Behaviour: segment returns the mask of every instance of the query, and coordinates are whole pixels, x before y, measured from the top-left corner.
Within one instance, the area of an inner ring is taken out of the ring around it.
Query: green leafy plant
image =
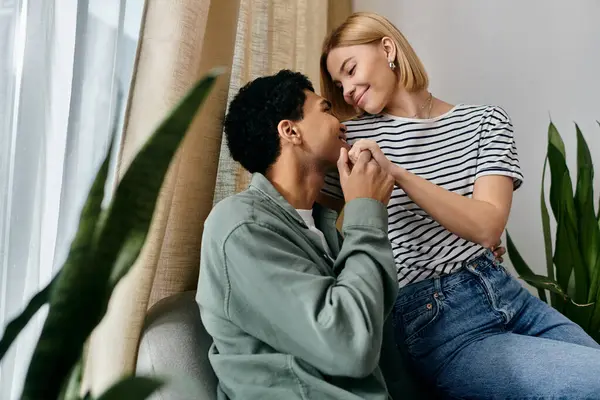
[[[79,399],[83,359],[84,343],[106,313],[110,297],[117,283],[129,270],[137,258],[146,239],[160,189],[172,158],[200,107],[204,102],[221,70],[213,70],[195,85],[156,130],[137,155],[121,180],[109,205],[102,208],[106,180],[108,173],[112,144],[94,180],[81,214],[78,230],[70,248],[67,260],[50,284],[34,296],[21,314],[7,325],[0,343],[0,361],[21,331],[42,305],[49,303],[49,311],[27,372],[21,399]],[[145,399],[165,382],[156,378],[130,376],[117,383],[98,398],[102,400],[121,399]],[[93,399],[88,393],[83,399]]]
[[[548,130],[548,143],[546,159],[544,165],[540,200],[545,251],[547,275],[539,275],[534,273],[521,256],[509,234],[507,232],[507,249],[511,260],[520,277],[538,290],[539,297],[578,324],[596,340],[600,342],[600,210],[594,211],[593,185],[594,171],[592,159],[588,146],[578,126],[576,124],[577,146],[577,170],[576,185],[574,194],[571,175],[566,162],[565,146],[561,136],[552,122]],[[549,193],[550,207],[556,222],[556,237],[553,247],[550,226],[550,219],[545,197],[544,181],[548,164],[550,169],[551,181]],[[550,301],[546,295],[546,289],[550,294]]]

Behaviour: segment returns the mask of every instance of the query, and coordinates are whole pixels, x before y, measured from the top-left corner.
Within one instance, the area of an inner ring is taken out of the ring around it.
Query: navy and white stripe
[[[388,115],[366,116],[346,122],[348,141],[351,145],[359,139],[369,139],[375,141],[390,160],[437,185],[463,196],[472,197],[475,180],[486,175],[502,175],[512,177],[515,190],[521,185],[523,178],[520,168],[510,119],[503,109],[493,106],[480,106],[458,105],[440,117],[424,120],[401,118]],[[389,234],[397,266],[400,287],[422,280],[456,271],[464,262],[481,254],[484,250],[481,246],[463,239],[446,230],[410,199],[403,190],[396,188],[388,205],[389,221]],[[333,197],[343,199],[337,172],[326,176],[323,192]]]

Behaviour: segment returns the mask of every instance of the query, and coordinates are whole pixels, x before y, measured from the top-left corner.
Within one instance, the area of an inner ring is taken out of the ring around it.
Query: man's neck
[[[267,177],[280,194],[296,209],[312,209],[318,195],[324,183],[324,172],[315,167],[311,168],[301,165],[297,160],[289,159],[280,158],[271,168],[267,174]]]

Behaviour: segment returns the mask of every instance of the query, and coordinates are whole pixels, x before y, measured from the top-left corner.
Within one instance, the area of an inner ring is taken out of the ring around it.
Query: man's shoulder
[[[205,222],[204,231],[203,235],[208,236],[217,241],[223,242],[238,228],[245,225],[267,225],[271,224],[275,221],[279,222],[278,211],[277,206],[268,198],[259,191],[253,189],[249,189],[226,198],[215,205]]]
[[[258,199],[244,191],[226,198],[222,200],[214,206],[206,220],[204,230],[204,234],[212,234],[225,233],[232,230],[237,226],[243,223],[252,221],[255,217],[255,209]]]

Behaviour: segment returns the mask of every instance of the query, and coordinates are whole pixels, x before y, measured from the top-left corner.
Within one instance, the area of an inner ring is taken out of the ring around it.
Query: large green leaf
[[[540,195],[540,200],[542,224],[542,229],[544,240],[544,244],[546,264],[547,276],[553,280],[555,279],[553,259],[553,252],[551,235],[549,214],[545,198],[545,179],[548,160],[547,156],[544,161]],[[562,302],[554,292],[550,292],[551,300],[553,306],[556,307]]]
[[[564,143],[555,125],[551,122],[548,129],[548,140],[549,144],[555,147],[559,152],[563,158],[566,158],[566,151]]]
[[[562,139],[552,123],[549,130],[549,137],[547,155],[550,167],[551,175],[550,198],[550,203],[556,220],[558,221],[561,201],[565,203],[569,218],[575,223],[576,219],[575,207],[573,197],[572,183],[566,161]]]
[[[123,379],[115,384],[96,400],[121,400],[125,399],[130,400],[143,400],[147,398],[160,388],[164,383],[163,381],[153,378],[138,376],[132,376]]]
[[[600,231],[595,217],[593,185],[594,173],[593,165],[591,155],[586,142],[578,126],[576,124],[577,142],[577,164],[578,170],[577,187],[575,195],[575,202],[577,214],[578,230],[578,243],[583,261],[587,268],[590,279],[590,286],[588,289],[588,301],[593,301],[595,296],[600,275],[595,267],[597,260],[600,255]]]
[[[599,229],[600,227],[600,198],[599,196],[598,203],[597,218]],[[597,122],[600,127],[600,121],[597,121]]]
[[[111,288],[125,275],[139,254],[146,237],[160,189],[169,164],[185,133],[192,122],[199,108],[209,93],[217,77],[222,74],[223,69],[214,69],[192,89],[169,117],[158,128],[152,137],[135,158],[117,189],[114,201],[107,217],[107,222],[99,240],[97,256],[100,263],[111,267],[110,282]]]
[[[50,309],[44,325],[30,364],[22,397],[24,399],[35,399],[44,397],[57,398],[66,375],[70,372],[82,349],[60,348],[52,338],[65,336],[77,326],[78,318],[74,318],[63,310],[72,307],[79,307],[87,302],[81,300],[94,295],[81,289],[85,287],[84,280],[91,276],[87,271],[91,263],[91,249],[94,236],[95,227],[99,217],[104,196],[105,185],[109,167],[113,141],[111,140],[107,154],[95,178],[81,213],[78,229],[73,241],[66,261],[53,283],[49,297]],[[50,377],[54,380],[55,391],[50,395],[46,394],[44,387],[30,382],[39,375]],[[60,364],[56,359],[59,352],[70,362],[59,368],[54,368]],[[47,367],[52,364],[52,368]]]
[[[28,304],[22,313],[11,321],[6,327],[3,336],[0,340],[0,361],[2,359],[18,335],[31,319],[43,305],[47,303],[49,298],[52,287],[58,276],[58,273],[51,282],[43,289],[33,296]]]
[[[600,255],[597,259],[595,270],[595,280],[593,281],[593,285],[590,290],[591,293],[595,293],[594,299],[596,303],[594,311],[592,315],[591,322],[591,333],[596,340],[600,342],[600,279],[598,276],[600,269]],[[596,219],[597,219],[599,230],[600,228],[600,199],[599,197],[598,205],[598,209]],[[597,121],[597,122],[600,127],[600,121]]]
[[[63,268],[59,287],[52,293],[50,310],[27,375],[23,397],[27,399],[54,398],[58,395],[62,382],[81,355],[84,342],[105,314],[110,295],[119,278],[125,274],[138,256],[147,234],[160,188],[172,158],[195,116],[221,71],[216,70],[197,83],[153,134],[135,158],[119,184],[112,201],[98,225],[102,232],[94,232],[95,224],[84,224],[80,230],[87,234],[90,230],[94,239],[92,248],[81,249],[81,257],[70,257]],[[100,214],[98,209],[93,218]]]
[[[512,264],[517,272],[521,277],[526,276],[536,276],[526,263],[518,251],[509,233],[507,231],[507,250]],[[532,285],[538,289],[538,296],[542,301],[547,302],[545,290],[547,288],[538,286]]]
[[[557,280],[562,289],[566,291],[569,295],[573,297],[575,302],[582,304],[586,303],[588,299],[589,282],[588,277],[588,270],[583,261],[579,250],[578,241],[577,230],[573,222],[569,216],[568,204],[572,203],[572,197],[568,197],[572,192],[570,180],[565,177],[562,179],[563,185],[563,190],[562,194],[559,198],[559,215],[557,229],[556,247],[554,257],[554,261],[557,271]],[[574,293],[567,292],[572,273],[574,274],[575,282],[575,288]],[[568,171],[563,173],[567,175]]]
[[[593,296],[592,300],[595,304],[594,310],[592,314],[590,324],[591,328],[590,330],[594,332],[600,332],[600,285],[596,287],[594,292],[595,296]],[[600,256],[597,260],[595,268],[600,271]]]
[[[104,191],[104,187],[109,167],[112,142],[110,143],[108,153],[103,162],[92,186],[90,194],[83,208],[80,219],[77,235],[72,243],[68,258],[76,262],[85,253],[85,249],[90,245],[93,234],[93,227],[103,199]],[[32,298],[23,312],[6,326],[5,332],[0,342],[0,361],[12,343],[21,331],[40,308],[49,301],[51,295],[52,287],[56,285],[61,274],[59,271],[49,284],[35,295]]]
[[[81,382],[83,371],[83,360],[81,357],[75,365],[68,379],[63,382],[63,388],[60,395],[59,400],[80,400],[80,390]]]
[[[591,326],[591,319],[595,304],[594,303],[582,304],[577,304],[573,302],[567,302],[565,306],[564,315],[574,322],[581,326],[586,332],[590,332]]]
[[[533,274],[527,274],[525,275],[520,275],[519,277],[533,286],[539,289],[544,289],[556,294],[562,298],[565,301],[576,307],[581,308],[587,308],[591,310],[591,307],[594,306],[594,303],[578,303],[573,300],[560,286],[557,281],[550,279],[546,276]]]
[[[578,234],[576,213],[572,182],[566,162],[564,143],[555,126],[551,122],[548,132],[548,150],[547,154],[551,172],[550,203],[557,222],[557,234],[553,261],[556,268],[556,277],[561,288],[571,295],[578,303],[585,303],[587,299],[589,280],[589,273],[581,258],[578,246]],[[572,272],[575,274],[575,287],[573,293],[568,292]]]
[[[561,287],[559,283],[545,276],[527,272],[523,273],[519,273],[519,277],[530,284],[534,287],[540,290],[547,290],[560,296],[564,300],[570,300],[570,298],[566,292]]]

